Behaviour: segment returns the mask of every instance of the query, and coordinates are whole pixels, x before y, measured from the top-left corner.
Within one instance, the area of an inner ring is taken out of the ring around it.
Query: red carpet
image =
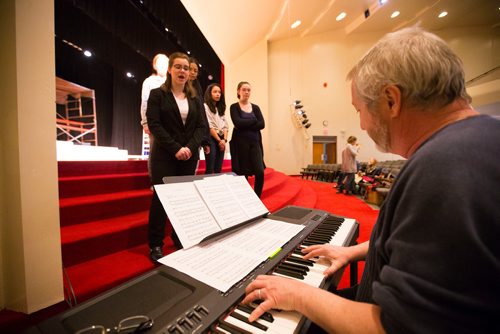
[[[59,162],[59,184],[62,250],[63,263],[69,280],[65,280],[65,286],[73,288],[78,304],[147,271],[154,268],[148,258],[147,235],[147,220],[151,194],[146,161],[98,161],[94,162]],[[336,194],[331,183],[303,180],[297,177],[290,177],[269,167],[265,172],[265,179],[262,200],[270,212],[274,212],[288,205],[318,208],[339,215],[355,218],[360,224],[360,242],[367,240],[378,212],[372,209],[362,201],[355,197]],[[60,310],[66,306],[62,303],[29,316],[7,311],[0,312],[0,329],[8,328],[9,319],[18,317],[24,320],[10,328],[25,327],[35,319],[52,315],[54,309]],[[174,250],[171,240],[168,236],[165,240],[165,254]],[[349,275],[344,275],[340,287],[348,286]],[[224,161],[223,172],[230,172],[230,161]],[[204,174],[204,161],[201,161],[197,174]],[[249,183],[253,185],[253,178],[249,178]],[[25,321],[27,316],[32,321]]]

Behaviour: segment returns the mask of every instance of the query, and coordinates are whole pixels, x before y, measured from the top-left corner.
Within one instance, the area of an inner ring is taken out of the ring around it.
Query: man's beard
[[[386,122],[379,116],[381,114],[376,113],[374,118],[375,123],[367,132],[370,137],[375,143],[377,149],[383,153],[390,153],[391,143],[391,139],[390,135],[389,128]]]

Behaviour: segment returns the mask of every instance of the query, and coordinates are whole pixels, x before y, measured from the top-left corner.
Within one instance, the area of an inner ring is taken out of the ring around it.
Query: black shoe
[[[343,190],[339,189],[339,191],[338,189],[336,193],[339,194],[343,193]]]
[[[154,263],[156,264],[160,258],[164,257],[162,249],[162,247],[155,247],[151,249],[150,250],[150,260]]]

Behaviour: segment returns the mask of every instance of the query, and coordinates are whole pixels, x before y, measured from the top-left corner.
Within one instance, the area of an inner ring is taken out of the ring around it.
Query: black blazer
[[[171,91],[165,92],[160,88],[151,90],[148,101],[146,114],[149,129],[154,137],[154,142],[150,154],[151,160],[170,160],[175,159],[175,154],[183,147],[188,147],[192,153],[192,159],[199,159],[199,148],[206,131],[205,124],[203,118],[204,110],[202,110],[196,98],[192,98],[188,97],[189,112],[185,124],[183,124],[177,104]]]

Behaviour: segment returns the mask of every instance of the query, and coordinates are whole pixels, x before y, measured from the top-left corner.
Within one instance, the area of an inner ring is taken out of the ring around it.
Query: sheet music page
[[[239,176],[223,175],[225,182],[229,187],[235,196],[240,205],[246,213],[250,218],[261,216],[269,212],[269,211],[254,191],[247,181],[244,176]]]
[[[199,180],[193,182],[208,207],[208,208],[215,218],[221,229],[225,229],[243,222],[253,217],[248,216],[234,196],[231,190],[224,181],[226,177],[212,177]]]
[[[229,234],[218,238],[208,243],[204,243],[188,249],[183,249],[163,257],[159,262],[178,270],[221,291],[225,292],[242,279],[303,229],[304,226],[268,219],[262,219],[254,223],[243,227]]]
[[[184,248],[188,248],[199,243],[206,236],[221,230],[219,226],[203,201],[195,186],[192,182],[178,183],[155,185],[155,189],[172,225],[176,232]]]

